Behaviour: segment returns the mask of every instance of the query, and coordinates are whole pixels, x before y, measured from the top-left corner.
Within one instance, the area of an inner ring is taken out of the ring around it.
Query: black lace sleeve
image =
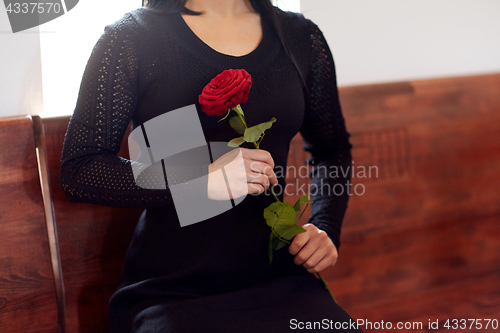
[[[139,178],[135,179],[132,169],[132,163],[138,163],[117,156],[125,133],[134,113],[138,99],[138,89],[139,61],[132,22],[133,20],[125,18],[107,27],[92,52],[84,73],[75,110],[70,120],[64,142],[61,163],[61,182],[64,192],[69,200],[87,202],[111,206],[131,208],[145,208],[169,205],[173,200],[162,172],[150,168],[140,174]],[[206,166],[198,166],[198,171],[203,174],[202,167],[207,172]],[[138,164],[136,170],[142,167]]]
[[[309,96],[306,106],[306,113],[303,125],[300,131],[304,139],[304,149],[311,153],[308,163],[313,166],[310,176],[312,184],[311,191],[311,215],[309,221],[328,234],[338,249],[340,245],[340,232],[349,197],[348,191],[353,191],[348,186],[351,176],[351,147],[340,105],[337,87],[335,67],[331,52],[323,35],[318,26],[308,20],[310,28],[311,48],[311,66],[309,74],[306,80]]]

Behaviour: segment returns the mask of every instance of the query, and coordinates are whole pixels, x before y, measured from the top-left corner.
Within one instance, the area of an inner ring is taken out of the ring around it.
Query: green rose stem
[[[325,279],[323,278],[319,272],[315,274],[317,274],[317,275],[321,280],[325,286],[325,287],[328,291],[330,295],[331,296],[335,303],[337,303],[337,302],[330,288],[329,287],[329,286]]]
[[[242,115],[242,114],[243,113],[238,111],[241,110],[241,106],[239,105],[232,109],[236,112],[236,113],[238,117],[246,130],[248,127],[245,120]],[[280,201],[274,192],[273,187],[274,186],[270,185],[269,189],[274,198],[276,202],[280,202]],[[256,149],[260,149],[260,144],[261,140],[258,141],[260,142],[253,142],[253,144]],[[236,109],[239,107],[239,110]]]
[[[235,107],[231,109],[234,110],[245,129],[249,128],[248,127],[245,120],[243,116],[243,109],[242,111],[240,104]],[[319,272],[318,271],[317,275],[321,280],[328,292],[336,304],[337,302],[328,284],[324,278],[323,278]],[[274,192],[273,187],[271,184],[269,188],[271,193],[276,201],[277,202],[281,202],[278,198]],[[262,136],[259,141],[253,142],[253,144],[256,149],[260,149],[260,143],[262,140]],[[290,244],[290,242],[280,237],[273,229],[273,232],[277,238],[289,244]],[[307,208],[308,202],[305,208],[302,212],[298,220],[301,218]]]
[[[321,280],[325,286],[325,287],[328,291],[330,295],[336,304],[337,302],[328,284],[324,278],[323,278],[319,272],[318,271],[317,275]],[[309,204],[308,202],[306,205],[306,206],[301,213],[298,219],[299,221],[306,210]]]

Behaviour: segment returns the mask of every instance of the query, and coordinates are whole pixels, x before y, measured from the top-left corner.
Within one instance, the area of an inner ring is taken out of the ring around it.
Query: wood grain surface
[[[338,264],[323,272],[339,302],[354,318],[377,322],[417,321],[423,323],[423,328],[403,331],[449,332],[443,325],[447,319],[500,319],[500,155],[500,74],[345,87],[339,89],[342,107],[353,146],[353,184],[364,190],[362,195],[352,194],[344,223]],[[3,147],[0,158],[0,332],[57,332],[56,298],[37,168],[31,118],[4,118],[0,123],[0,141]],[[65,291],[66,332],[107,332],[107,301],[120,281],[124,255],[140,212],[81,203],[70,203],[65,197],[59,184],[59,166],[63,140],[69,117],[41,119],[43,124]],[[298,168],[299,175],[288,175],[290,202],[298,197],[297,189],[309,183],[302,138],[297,134],[290,146],[289,165]],[[439,320],[439,328],[428,328],[428,320]],[[463,332],[495,332],[491,329],[470,329]],[[363,176],[357,171],[371,168],[373,173]],[[120,154],[126,156],[125,141]],[[379,330],[362,328],[368,333]],[[301,221],[307,221],[309,209]]]
[[[500,190],[500,84],[500,74],[347,87],[338,89],[348,130],[352,135],[354,168],[376,166],[379,174],[370,178],[354,177],[352,181],[365,189],[365,194],[351,196],[343,228],[339,260],[337,264],[323,272],[340,304],[356,318],[391,321],[428,318],[500,318]],[[301,150],[302,140],[299,134],[292,143],[289,163],[303,165],[308,155]]]
[[[57,304],[42,197],[38,175],[36,151],[31,117],[21,117],[3,118],[0,122],[0,209],[0,332],[58,332],[58,321]]]
[[[66,332],[106,332],[108,327],[107,306],[110,296],[121,281],[124,256],[140,214],[141,210],[122,209],[91,204],[69,202],[64,195],[60,183],[60,163],[63,140],[70,117],[42,118],[45,134],[53,202],[54,206],[65,291],[66,307]],[[119,156],[128,156],[125,140]]]

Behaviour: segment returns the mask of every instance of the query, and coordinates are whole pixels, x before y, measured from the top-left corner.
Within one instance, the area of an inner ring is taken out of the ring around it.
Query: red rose
[[[220,116],[227,112],[230,109],[238,105],[247,101],[252,82],[252,78],[248,72],[243,69],[236,69],[238,70],[229,69],[216,76],[208,85],[206,85],[199,97],[199,101],[202,111],[211,116],[215,115]]]

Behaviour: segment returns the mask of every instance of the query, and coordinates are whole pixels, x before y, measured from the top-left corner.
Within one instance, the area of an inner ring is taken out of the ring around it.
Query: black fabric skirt
[[[360,332],[352,318],[334,302],[321,280],[317,279],[302,266],[296,265],[286,247],[276,251],[270,265],[267,250],[270,230],[263,220],[262,211],[273,199],[262,197],[246,198],[241,205],[213,219],[185,227],[180,227],[174,211],[168,208],[147,209],[141,217],[135,231],[125,262],[124,281],[111,298],[109,305],[110,329],[112,333],[154,333],[158,332],[173,333],[207,332],[222,333],[289,332],[303,329],[310,331]]]
[[[201,332],[228,333],[271,333],[290,332],[303,330],[313,332],[333,331],[338,332],[363,332],[356,325],[355,321],[338,305],[334,302],[320,280],[316,279],[312,276],[293,276],[280,278],[244,289],[216,295],[200,297],[192,297],[193,295],[179,293],[176,297],[165,299],[157,298],[152,295],[148,298],[138,299],[117,317],[112,317],[112,332],[157,333],[197,333]]]

